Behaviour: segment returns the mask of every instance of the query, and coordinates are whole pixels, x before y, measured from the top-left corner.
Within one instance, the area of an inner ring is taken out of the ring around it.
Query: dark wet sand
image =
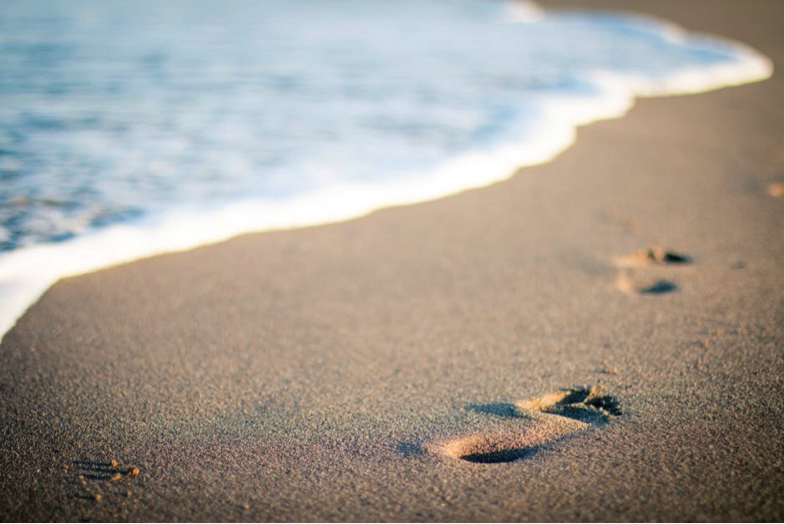
[[[240,237],[222,244],[155,258],[59,282],[18,322],[0,346],[0,516],[4,520],[721,520],[783,521],[783,201],[766,190],[783,176],[782,2],[776,1],[549,1],[548,6],[624,7],[667,17],[693,29],[724,35],[751,44],[775,60],[777,71],[770,81],[700,95],[640,101],[627,117],[582,128],[576,145],[551,164],[523,170],[510,181],[427,204],[386,210],[345,224]],[[620,269],[618,256],[659,245],[692,258],[692,264],[668,264],[646,255]],[[599,385],[601,394],[571,393],[570,399],[536,399],[566,387]]]

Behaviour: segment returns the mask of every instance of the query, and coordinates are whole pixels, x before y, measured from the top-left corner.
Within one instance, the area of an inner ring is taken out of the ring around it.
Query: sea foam
[[[352,123],[333,148],[322,145],[305,155],[309,143],[320,143],[307,133],[299,144],[303,154],[294,153],[273,171],[291,176],[282,187],[260,183],[247,172],[265,171],[253,161],[253,150],[231,150],[232,162],[220,158],[213,166],[220,183],[241,189],[223,199],[185,198],[167,200],[167,193],[153,189],[145,199],[163,203],[146,208],[134,218],[112,224],[75,227],[66,241],[48,242],[37,237],[0,255],[0,332],[6,333],[26,310],[57,280],[148,257],[226,240],[241,233],[302,227],[353,219],[384,207],[419,203],[509,179],[518,167],[547,163],[574,142],[577,126],[624,115],[639,97],[695,93],[766,79],[773,73],[771,61],[745,45],[718,38],[691,34],[670,23],[644,16],[569,12],[551,13],[525,1],[505,4],[459,2],[466,10],[441,16],[442,2],[432,2],[427,9],[429,23],[419,28],[431,34],[412,33],[412,37],[437,48],[452,64],[409,94],[406,82],[377,84],[369,108],[357,106],[323,97],[324,102],[336,104],[335,125],[353,119],[352,111],[370,111],[357,118],[381,120],[432,106],[427,97],[454,101],[427,118],[443,126],[462,121],[446,133],[450,146],[407,150],[406,132],[416,134],[423,121],[413,118],[393,152],[383,151],[387,131],[368,144],[370,154],[355,158],[348,152],[362,147],[367,129]],[[144,165],[144,173],[157,168],[185,171],[180,179],[186,187],[193,177],[176,162],[190,145],[181,141],[178,132],[193,138],[193,120],[200,116],[185,112],[175,115],[177,128],[164,137],[169,145],[163,154],[143,137],[122,147],[104,127],[80,134],[30,131],[31,141],[76,151],[89,159],[105,158],[101,168],[110,172],[118,164],[138,161],[148,150],[154,161]],[[571,61],[571,47],[597,46],[561,69],[571,71],[569,78],[549,65],[534,65],[530,56],[518,66],[512,44],[526,45],[527,34],[540,35],[535,59]],[[350,57],[380,71],[363,76],[364,89],[390,65],[383,61],[412,60],[412,55],[394,55],[397,45],[380,45],[377,54]],[[614,46],[667,49],[670,56],[660,59],[656,53],[638,61],[612,57],[595,64],[583,55],[610,53]],[[381,12],[366,12],[361,39],[390,38],[388,27],[376,26],[377,20],[396,15],[381,7]],[[223,144],[245,140],[248,121],[229,119],[221,139]],[[486,53],[464,43],[451,47],[450,39],[492,40],[498,33],[501,40]],[[69,168],[57,163],[33,162],[54,175],[47,181],[56,185],[57,176],[69,176]],[[93,205],[111,208],[129,189],[122,184]],[[457,91],[440,87],[458,78],[480,78],[484,81]],[[184,162],[190,166],[220,157],[220,143],[212,157],[196,155]],[[405,15],[393,31],[405,29],[424,13]],[[178,91],[162,89],[154,106],[155,112],[170,108],[160,99]],[[322,75],[322,82],[333,82],[334,71],[300,72],[295,75]],[[328,21],[357,30],[344,3],[346,17]],[[6,111],[0,117],[7,138],[14,115]],[[98,113],[109,98],[81,108]],[[30,150],[26,158],[47,158],[44,150]],[[410,67],[406,73],[428,75],[428,59],[422,70]],[[313,33],[320,25],[312,20],[299,29]],[[396,9],[420,10],[416,3],[401,2]],[[299,97],[296,86],[284,94],[282,100]],[[516,71],[530,67],[538,74],[520,77]],[[51,106],[35,101],[28,102],[30,111]],[[606,39],[603,45],[579,38],[595,38],[597,33]],[[243,173],[221,181],[222,171]],[[1,150],[12,147],[8,139],[0,141]],[[88,72],[100,76],[103,64]],[[196,97],[202,102],[222,93]],[[78,89],[65,100],[82,96]],[[207,65],[220,69],[221,59]],[[207,142],[217,137],[204,131]],[[461,34],[472,27],[477,35]],[[283,131],[297,133],[281,122]],[[254,192],[255,183],[268,188]],[[424,96],[426,102],[406,102]],[[556,53],[544,44],[562,48]],[[502,110],[493,106],[496,95]],[[135,93],[132,104],[142,104]],[[385,109],[385,91],[391,101]],[[463,57],[467,72],[460,71]],[[5,84],[3,92],[14,91]]]

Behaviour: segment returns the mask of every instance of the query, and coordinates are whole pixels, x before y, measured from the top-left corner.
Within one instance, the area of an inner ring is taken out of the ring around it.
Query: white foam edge
[[[186,250],[224,241],[244,233],[291,229],[339,222],[361,217],[381,208],[415,204],[449,196],[470,189],[486,186],[508,179],[520,168],[549,162],[574,143],[577,127],[601,120],[622,117],[633,105],[636,97],[691,94],[768,79],[773,71],[772,62],[747,46],[726,40],[711,38],[735,49],[740,57],[735,63],[685,70],[654,82],[633,76],[596,72],[591,79],[601,88],[602,96],[598,98],[551,97],[545,101],[541,133],[524,143],[509,143],[490,150],[466,153],[447,161],[434,170],[380,183],[346,185],[286,200],[250,199],[213,210],[183,210],[129,224],[116,225],[82,235],[65,242],[26,247],[0,255],[0,332],[5,336],[25,312],[58,280],[158,255]],[[680,27],[667,23],[672,38],[688,38]]]
[[[546,15],[545,10],[535,3],[529,0],[508,0],[505,6],[505,17],[508,22],[525,23],[530,23],[542,20]]]

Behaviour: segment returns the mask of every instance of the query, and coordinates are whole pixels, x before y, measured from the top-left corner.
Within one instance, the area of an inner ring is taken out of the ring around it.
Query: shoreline
[[[543,138],[509,136],[491,148],[468,150],[421,171],[381,182],[347,184],[278,200],[262,196],[199,209],[193,206],[156,213],[135,221],[83,232],[64,242],[36,244],[0,254],[0,285],[3,300],[0,309],[0,341],[22,314],[58,280],[148,258],[187,250],[222,242],[243,234],[281,231],[339,223],[359,218],[386,208],[420,204],[498,183],[511,178],[521,169],[550,162],[574,144],[578,128],[604,120],[622,118],[640,99],[704,93],[733,86],[763,81],[771,76],[773,67],[770,60],[745,44],[715,36],[693,35],[683,28],[664,19],[627,13],[633,19],[645,19],[669,40],[683,42],[691,40],[716,43],[736,52],[736,62],[679,71],[654,79],[604,72],[591,81],[601,93],[591,99],[553,94],[543,98],[538,105],[543,114],[533,127],[546,129],[539,136]],[[542,13],[534,5],[527,10]]]
[[[7,520],[630,520],[783,520],[783,455],[783,201],[766,193],[767,184],[782,181],[782,6],[774,3],[708,2],[636,2],[603,0],[602,7],[647,10],[688,28],[726,36],[754,46],[774,61],[776,74],[768,81],[691,96],[638,100],[626,117],[581,127],[574,145],[550,163],[524,169],[505,182],[420,205],[384,209],[348,222],[296,230],[243,235],[223,243],[144,260],[57,282],[17,323],[0,345],[3,431],[0,512]],[[657,245],[689,258],[691,263],[669,264],[660,255],[627,256]],[[471,463],[465,456],[495,460],[518,451],[529,450],[510,463]],[[545,8],[598,7],[596,2],[548,1]],[[557,393],[569,389],[577,419]],[[674,287],[647,293],[661,281]]]

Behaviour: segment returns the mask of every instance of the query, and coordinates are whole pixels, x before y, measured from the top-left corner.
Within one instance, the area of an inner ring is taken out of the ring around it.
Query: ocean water
[[[699,92],[768,78],[771,62],[743,44],[688,33],[662,20],[619,13],[547,12],[532,3],[495,0],[300,0],[289,2],[266,0],[134,0],[5,0],[0,16],[0,332],[5,333],[29,305],[57,279],[130,260],[222,240],[243,232],[310,225],[356,217],[384,206],[418,202],[503,180],[518,166],[547,162],[572,143],[576,126],[625,114],[637,97]]]

